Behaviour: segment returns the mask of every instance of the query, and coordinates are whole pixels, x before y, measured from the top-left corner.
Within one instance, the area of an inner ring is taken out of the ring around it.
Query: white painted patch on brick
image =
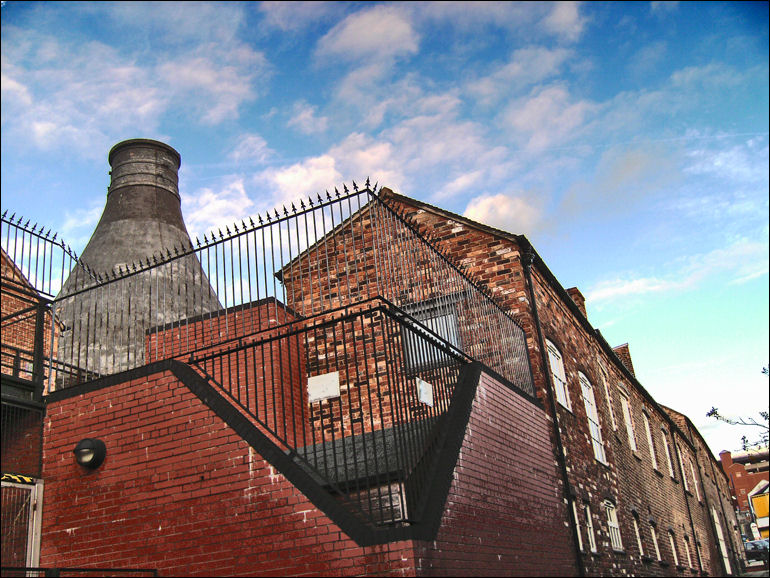
[[[308,401],[311,403],[340,396],[340,387],[339,372],[333,372],[311,377],[308,380]]]

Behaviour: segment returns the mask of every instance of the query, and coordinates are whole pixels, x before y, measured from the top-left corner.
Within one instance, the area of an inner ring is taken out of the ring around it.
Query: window
[[[694,568],[690,550],[690,545],[688,536],[684,536],[684,550],[686,555],[688,567],[690,568]]]
[[[659,470],[658,465],[655,448],[648,416],[645,410],[642,414],[650,455],[652,465],[654,469]]]
[[[632,451],[636,451],[637,449],[631,412],[628,398],[625,394],[621,394],[621,405],[630,447],[631,447]]]
[[[689,492],[689,488],[687,476],[683,461],[681,448],[677,446],[677,451],[682,477],[683,485],[685,490]]]
[[[639,527],[637,514],[634,513],[632,516],[632,521],[634,532],[638,547],[640,556],[643,557],[645,556],[645,553]]]
[[[694,542],[696,555],[698,560],[702,560],[702,556],[701,553],[699,536],[697,532],[697,530],[694,534]]]
[[[606,459],[599,420],[592,386],[584,374],[579,373],[579,380],[581,385],[583,397],[595,458],[599,461],[606,464]]]
[[[695,488],[697,498],[700,503],[702,500],[700,492],[698,480],[692,460],[688,460],[690,468],[693,484]]]
[[[566,377],[563,364],[562,357],[559,351],[550,341],[546,341],[548,351],[549,361],[553,379],[553,384],[556,391],[556,395],[558,402],[571,411],[571,406],[568,391]]]
[[[669,473],[671,478],[675,478],[675,473],[674,471],[669,440],[664,427],[662,427],[661,432],[663,439],[663,445],[666,457]]]
[[[577,509],[576,503],[573,499],[572,504],[572,511],[575,523],[577,535],[579,549],[582,551],[584,548],[581,531]]]
[[[600,367],[601,379],[602,383],[605,394],[607,404],[611,423],[613,431],[617,431],[618,428],[614,412],[610,390],[608,383],[607,372],[603,365]]]
[[[711,509],[712,516],[714,523],[718,540],[718,544],[726,574],[731,574],[732,573],[722,526],[717,513],[713,506]]]
[[[669,530],[668,534],[670,545],[675,566],[679,566],[679,560],[676,548],[676,544],[674,532]]]
[[[622,550],[623,548],[622,539],[615,506],[611,501],[607,500],[604,503],[604,507],[607,515],[608,529],[611,543],[613,550]]]
[[[597,552],[597,548],[596,544],[595,535],[592,517],[590,508],[590,504],[584,504],[584,511],[586,519],[587,533],[589,545],[591,552]]]
[[[656,556],[656,560],[661,561],[662,559],[660,552],[655,525],[651,523],[650,530],[651,536]]]
[[[457,349],[461,349],[461,342],[457,318],[457,311],[454,303],[427,302],[407,307],[406,311],[433,333]],[[408,368],[414,370],[446,365],[452,362],[452,358],[446,353],[439,350],[430,344],[431,335],[421,328],[415,326],[411,329],[404,331],[403,336],[404,346]]]

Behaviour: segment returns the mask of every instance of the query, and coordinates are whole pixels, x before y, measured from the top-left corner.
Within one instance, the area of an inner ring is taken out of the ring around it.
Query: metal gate
[[[2,554],[3,566],[28,567],[36,567],[39,562],[43,484],[42,480],[19,475],[3,474],[2,481]]]

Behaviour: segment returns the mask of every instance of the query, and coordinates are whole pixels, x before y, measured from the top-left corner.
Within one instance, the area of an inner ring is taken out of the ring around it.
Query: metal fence
[[[215,341],[223,344],[263,330],[261,318],[249,317],[248,323],[238,323],[228,312],[250,309],[253,302],[273,298],[275,316],[284,305],[299,319],[319,318],[376,297],[382,297],[443,338],[452,348],[486,364],[526,392],[533,393],[523,330],[466,276],[393,211],[368,187],[317,197],[258,218],[206,236],[194,246],[169,248],[164,255],[150,256],[144,263],[132,264],[121,270],[82,276],[54,301],[55,316],[59,324],[58,361],[89,375],[104,375],[139,366],[151,359],[177,357],[181,348],[189,352]],[[173,342],[152,337],[174,327],[176,338]],[[202,345],[196,332],[215,330]],[[60,373],[56,389],[73,381]],[[197,277],[201,282],[179,284],[177,279]],[[189,324],[189,318],[205,318],[206,324]]]
[[[533,389],[524,332],[488,295],[379,197],[367,180],[365,188],[326,193],[206,236],[187,247],[170,247],[163,254],[108,272],[93,272],[62,244],[57,246],[73,259],[53,275],[64,289],[52,300],[47,378],[50,391],[172,357],[190,365],[223,393],[242,414],[348,511],[376,526],[401,526],[418,522],[445,422],[462,366],[478,360],[531,396]],[[18,222],[2,220],[21,255],[31,255],[34,235]],[[36,270],[27,275],[35,287],[42,277]],[[56,284],[48,283],[42,289],[52,294]],[[53,258],[42,259],[52,269]]]

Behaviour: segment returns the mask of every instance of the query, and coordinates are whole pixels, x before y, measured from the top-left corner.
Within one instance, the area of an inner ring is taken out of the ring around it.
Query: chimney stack
[[[182,215],[177,173],[181,163],[180,154],[166,143],[145,139],[133,139],[117,143],[109,153],[111,179],[104,209],[98,224],[80,257],[80,263],[70,274],[59,295],[57,315],[66,329],[60,338],[59,353],[72,358],[62,360],[88,372],[108,374],[138,366],[144,362],[146,332],[154,327],[218,310],[221,306],[195,254],[190,252],[192,245]],[[159,267],[147,268],[147,262],[161,261],[177,251],[188,254]],[[106,279],[141,267],[145,265],[143,272],[106,283]],[[78,293],[84,289],[97,285],[95,289]]]
[[[573,302],[577,305],[578,309],[582,312],[583,316],[587,318],[585,303],[585,298],[582,294],[577,287],[573,287],[566,290]]]

